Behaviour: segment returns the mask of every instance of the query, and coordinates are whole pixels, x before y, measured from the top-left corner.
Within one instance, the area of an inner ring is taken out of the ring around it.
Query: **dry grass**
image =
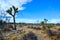
[[[19,33],[17,35],[13,34],[9,36],[11,37],[4,40],[21,40],[22,37],[20,36],[24,36],[22,35],[29,33],[27,32],[31,31],[37,35],[38,40],[60,40],[60,38],[58,38],[54,36],[49,37],[46,33],[45,30],[36,30],[31,28],[27,28],[27,26],[21,28],[23,28],[23,31],[20,31],[20,30],[16,33]]]
[[[27,32],[32,31],[33,32],[38,36],[38,40],[60,40],[60,38],[55,37],[57,36],[53,36],[49,37],[46,33],[45,30],[35,30],[30,28],[24,27],[25,28]]]

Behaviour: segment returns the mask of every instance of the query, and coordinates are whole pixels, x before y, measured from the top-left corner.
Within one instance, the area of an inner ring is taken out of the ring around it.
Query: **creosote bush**
[[[48,29],[52,28],[52,25],[50,24],[46,24],[46,26]]]
[[[30,32],[26,34],[23,36],[23,40],[37,40],[37,36],[31,31]]]
[[[30,28],[28,25],[28,28],[39,30],[42,28],[39,27],[35,27],[31,26]]]
[[[53,34],[51,30],[49,29],[47,29],[46,32],[49,36],[53,36]]]

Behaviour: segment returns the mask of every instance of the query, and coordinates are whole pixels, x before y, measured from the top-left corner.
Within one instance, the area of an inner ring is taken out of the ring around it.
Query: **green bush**
[[[47,24],[46,26],[49,30],[52,26],[51,24]]]

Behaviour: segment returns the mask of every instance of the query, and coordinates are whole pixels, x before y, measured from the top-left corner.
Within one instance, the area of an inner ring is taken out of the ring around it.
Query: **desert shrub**
[[[60,28],[57,30],[60,31]]]
[[[30,30],[30,32],[26,34],[23,36],[23,40],[37,40],[37,36],[32,32]]]
[[[23,27],[22,23],[21,25],[20,23],[19,27]]]
[[[10,29],[11,27],[13,30],[13,25],[8,25]]]
[[[37,26],[37,30],[40,30],[42,28],[38,27]]]
[[[60,38],[60,33],[56,35],[58,36],[56,37]]]
[[[51,30],[49,29],[47,29],[46,32],[49,36],[53,36],[53,34]]]
[[[36,27],[33,27],[33,29],[36,29]]]
[[[6,21],[0,20],[0,29],[3,29],[6,24]]]
[[[27,26],[27,28],[30,28],[30,26]]]
[[[8,25],[9,29],[10,30],[14,30],[13,25]]]
[[[3,40],[3,36],[1,30],[0,33],[0,40]]]
[[[30,28],[30,26],[26,27],[29,28]]]
[[[56,32],[57,31],[53,31],[49,29],[47,30],[46,31],[49,36],[58,36],[56,37],[60,38],[60,33]]]
[[[51,24],[47,24],[46,26],[49,30],[52,26]]]
[[[31,26],[31,29],[33,29],[33,26]]]
[[[38,27],[34,27],[33,29],[40,30],[42,28]]]
[[[56,37],[60,38],[60,33],[56,31],[53,32],[54,36],[58,36]]]
[[[46,28],[45,24],[44,26],[43,24],[42,29],[45,30]]]

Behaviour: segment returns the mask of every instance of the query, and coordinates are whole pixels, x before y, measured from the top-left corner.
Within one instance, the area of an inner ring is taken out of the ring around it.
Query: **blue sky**
[[[60,23],[60,0],[32,0],[28,1],[28,0],[24,2],[27,2],[19,6],[21,10],[20,9],[16,16],[16,22],[20,22],[31,23],[37,23],[41,22],[44,18],[48,19],[48,22],[51,23]],[[25,0],[23,0],[23,1],[24,1]],[[13,3],[13,2],[12,1],[12,3]],[[21,3],[22,3],[23,2],[21,2]],[[11,19],[11,21],[12,21],[12,20]],[[21,0],[20,0],[20,1],[21,1]]]
[[[20,17],[20,18],[33,19],[35,20],[36,19],[36,20],[39,20],[42,21],[44,18],[48,19],[49,21],[52,20],[52,21],[57,22],[60,20],[59,16],[60,17],[59,13],[60,14],[60,1],[59,0],[32,0],[32,2],[22,6],[25,6],[26,8],[25,10],[19,12],[23,14],[23,16],[20,14],[20,15],[18,14],[18,17]],[[57,20],[58,20],[58,21]],[[36,22],[37,22],[37,21]]]

